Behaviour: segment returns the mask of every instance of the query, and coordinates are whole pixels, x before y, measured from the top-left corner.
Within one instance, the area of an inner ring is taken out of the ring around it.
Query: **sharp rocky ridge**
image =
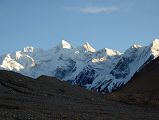
[[[106,48],[99,50],[95,50],[87,41],[84,45],[77,47],[73,46],[64,40],[58,45],[51,49],[47,50],[26,46],[23,50],[15,52],[11,54],[0,55],[0,69],[5,70],[14,71],[30,77],[36,78],[42,75],[53,76],[65,81],[84,87],[88,89],[95,90],[101,92],[111,92],[116,90],[120,87],[127,83],[133,76],[137,72],[145,65],[159,56],[159,40],[155,39],[150,45],[146,46],[134,45],[130,47],[123,53],[121,53],[118,51]]]

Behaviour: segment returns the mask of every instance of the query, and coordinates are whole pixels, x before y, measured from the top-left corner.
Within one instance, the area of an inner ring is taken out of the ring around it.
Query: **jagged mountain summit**
[[[100,50],[96,50],[87,42],[83,45],[79,47],[75,47],[70,44],[64,40],[58,45],[51,49],[47,50],[31,47],[26,47],[22,50],[11,54],[1,55],[0,58],[0,70],[8,70],[18,72],[24,75],[31,77],[36,78],[42,75],[54,76],[62,80],[68,81],[73,84],[77,84],[84,87],[98,91],[105,92],[111,92],[117,89],[128,82],[134,74],[138,71],[145,65],[151,61],[159,56],[159,40],[155,39],[150,45],[146,46],[134,45],[127,49],[124,53],[120,53],[119,51],[113,50],[106,48]]]

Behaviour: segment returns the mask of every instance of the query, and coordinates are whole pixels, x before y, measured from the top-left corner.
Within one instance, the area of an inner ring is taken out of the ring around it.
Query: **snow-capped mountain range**
[[[47,50],[31,47],[26,47],[22,50],[11,54],[1,55],[0,58],[0,70],[8,70],[18,72],[24,75],[31,77],[36,78],[42,75],[54,76],[62,80],[68,81],[73,84],[77,84],[86,88],[102,92],[111,92],[115,90],[123,85],[129,81],[133,75],[149,62],[159,56],[159,40],[155,39],[150,45],[146,46],[134,45],[127,49],[124,53],[120,53],[119,51],[113,50],[106,48],[96,51],[90,44],[86,42],[83,46],[75,47],[70,44],[64,40],[58,45],[51,49]]]

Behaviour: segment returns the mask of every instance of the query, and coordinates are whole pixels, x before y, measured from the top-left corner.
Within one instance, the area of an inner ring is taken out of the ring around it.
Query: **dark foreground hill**
[[[116,92],[110,94],[109,98],[120,101],[133,104],[139,104],[144,106],[146,105],[150,106],[159,107],[159,58],[156,59],[152,61],[148,64],[143,67],[140,71],[136,73],[132,79],[123,87]]]
[[[42,76],[35,80],[31,78],[24,76],[14,72],[0,71],[0,120],[159,120],[159,110],[151,108],[147,108],[134,106],[116,102],[109,101],[104,99],[103,95],[92,92],[78,86],[72,86],[65,82],[60,81],[55,78],[44,76]]]

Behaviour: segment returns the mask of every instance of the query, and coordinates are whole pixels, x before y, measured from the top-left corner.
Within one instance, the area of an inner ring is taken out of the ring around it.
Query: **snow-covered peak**
[[[92,52],[96,52],[96,51],[87,41],[83,46],[83,48],[87,51]]]
[[[28,46],[24,48],[23,51],[24,52],[33,52],[34,51],[34,47],[30,46]]]
[[[20,69],[24,69],[24,67],[16,61],[13,59],[12,59],[10,54],[8,54],[4,57],[4,61],[3,59],[1,66],[0,64],[0,68],[4,68],[4,69],[16,71],[20,71]]]
[[[108,56],[113,56],[120,55],[122,54],[118,51],[106,48],[104,48],[105,51]]]
[[[159,39],[155,39],[151,42],[154,44],[158,44],[159,43]]]
[[[62,40],[61,43],[61,47],[67,49],[71,49],[72,47],[69,43],[64,40]]]
[[[151,44],[150,47],[151,45],[151,50],[158,50],[159,48],[159,39],[155,39]]]
[[[159,39],[155,39],[150,45],[150,48],[152,53],[155,57],[159,56]]]
[[[135,44],[131,46],[124,52],[124,56],[127,57],[125,56],[129,57],[133,54],[137,54],[137,51],[140,50],[138,49],[143,47],[141,45],[137,45]]]
[[[143,46],[136,44],[135,44],[130,47],[132,48],[139,48]]]

